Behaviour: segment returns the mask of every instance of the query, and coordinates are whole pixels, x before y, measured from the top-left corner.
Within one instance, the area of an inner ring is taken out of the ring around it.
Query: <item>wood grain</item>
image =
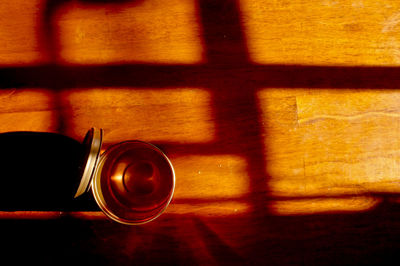
[[[245,27],[249,51],[252,60],[259,63],[334,65],[398,65],[399,61],[398,47],[398,40],[400,36],[398,31],[399,17],[399,3],[394,1],[387,1],[381,2],[360,0],[342,1],[329,0],[297,1],[258,1],[245,0],[240,2],[243,13],[243,23]]]
[[[176,194],[166,212],[155,221],[142,226],[128,227],[109,221],[98,209],[67,212],[32,210],[0,213],[1,234],[8,248],[1,253],[5,259],[37,261],[43,263],[88,261],[93,264],[198,264],[345,265],[395,263],[400,261],[400,182],[400,142],[398,138],[400,115],[398,25],[400,21],[398,1],[341,0],[337,1],[192,0],[178,1],[140,0],[134,1],[76,0],[70,1],[37,0],[0,3],[0,131],[30,130],[55,132],[80,140],[91,126],[105,128],[105,147],[129,139],[139,139],[157,144],[170,158],[176,169]],[[27,256],[14,256],[15,250]]]
[[[60,93],[63,111],[68,118],[68,123],[65,134],[77,139],[81,138],[90,127],[103,128],[106,133],[104,140],[106,145],[123,141],[127,139],[140,139],[151,142],[202,143],[213,140],[215,133],[215,127],[212,120],[211,105],[211,94],[206,90],[191,88],[169,88],[164,90],[143,88],[97,88],[99,89],[70,90]]]
[[[294,199],[292,213],[296,210],[301,213],[320,211],[355,210],[367,210],[375,206],[379,201],[370,196],[375,193],[398,193],[399,185],[398,180],[399,172],[397,151],[399,146],[397,139],[398,126],[397,95],[396,91],[377,91],[365,90],[361,91],[347,90],[338,91],[330,90],[305,90],[282,92],[284,91],[264,90],[259,92],[266,127],[265,134],[265,152],[268,159],[267,172],[270,176],[269,185],[271,195],[286,197],[299,197],[300,204]],[[349,197],[353,199],[342,199],[348,202],[335,207],[341,199],[316,200],[319,197]],[[282,212],[286,212],[289,205],[286,201],[286,208]],[[276,212],[280,212],[279,208],[275,207]],[[303,197],[311,197],[308,201]],[[279,108],[275,105],[279,102]]]
[[[125,62],[176,63],[185,63],[194,64],[202,61],[202,49],[200,35],[200,30],[195,13],[195,2],[187,0],[169,1],[168,5],[159,0],[151,0],[149,1],[130,1],[105,5],[94,5],[82,3],[70,2],[60,7],[57,11],[56,26],[54,30],[58,35],[60,54],[60,60],[68,64],[97,64]]]
[[[31,64],[46,62],[43,51],[40,44],[41,36],[37,30],[38,24],[38,17],[42,16],[39,10],[41,1],[32,0],[34,1],[18,1],[11,3],[4,2],[0,3],[0,16],[2,17],[0,25],[0,60],[2,65]]]

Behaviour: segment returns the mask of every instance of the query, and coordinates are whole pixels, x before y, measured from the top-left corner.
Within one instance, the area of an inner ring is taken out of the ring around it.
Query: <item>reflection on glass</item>
[[[103,211],[112,219],[122,223],[131,224],[138,224],[147,222],[156,218],[165,210],[172,198],[175,184],[175,175],[172,165],[168,159],[159,149],[152,145],[147,143],[136,141],[128,141],[111,146],[101,157],[94,179],[92,187],[93,193],[98,204]]]

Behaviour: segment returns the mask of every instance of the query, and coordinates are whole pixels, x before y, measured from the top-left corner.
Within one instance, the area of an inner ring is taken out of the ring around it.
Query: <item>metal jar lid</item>
[[[74,197],[78,197],[89,190],[91,185],[91,181],[97,165],[97,161],[100,154],[101,146],[102,145],[103,129],[91,128],[87,133],[84,139],[83,143],[85,150],[84,163],[82,177],[78,188],[76,193]]]

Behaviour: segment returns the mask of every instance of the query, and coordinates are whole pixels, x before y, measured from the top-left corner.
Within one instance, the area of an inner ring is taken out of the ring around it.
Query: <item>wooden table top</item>
[[[166,212],[153,222],[139,226],[126,226],[110,221],[99,211],[75,211],[67,212],[32,210],[0,212],[0,228],[6,248],[0,253],[5,258],[16,250],[20,255],[11,258],[45,263],[82,261],[93,264],[268,264],[273,265],[380,264],[385,261],[400,262],[400,137],[400,67],[400,2],[393,0],[380,1],[364,0],[277,1],[257,0],[60,0],[17,0],[0,2],[0,132],[17,131],[34,131],[59,133],[80,141],[90,127],[104,128],[104,147],[126,140],[137,139],[154,143],[170,157],[176,172],[176,188],[174,197]]]

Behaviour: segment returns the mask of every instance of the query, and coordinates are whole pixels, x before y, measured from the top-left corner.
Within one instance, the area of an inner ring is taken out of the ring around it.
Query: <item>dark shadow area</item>
[[[0,220],[0,231],[4,245],[1,258],[17,262],[23,261],[36,262],[47,265],[61,261],[69,263],[76,261],[99,265],[131,264],[140,265],[158,265],[163,262],[173,265],[203,264],[236,265],[248,264],[253,265],[398,265],[400,261],[400,206],[385,200],[378,207],[370,211],[361,213],[293,216],[289,217],[268,215],[260,212],[256,219],[249,220],[247,216],[221,217],[198,217],[190,215],[179,215],[165,214],[151,224],[135,227],[120,225],[108,220],[91,221],[74,219],[67,217],[54,220]],[[257,227],[257,233],[252,231]]]
[[[358,213],[347,213],[304,215],[287,217],[273,216],[261,218],[257,227],[260,231],[251,246],[246,247],[252,260],[258,263],[267,263],[271,265],[396,265],[400,262],[399,246],[400,235],[399,224],[400,209],[399,205],[383,197],[383,202],[374,209],[370,211]]]
[[[75,140],[59,134],[50,133],[28,132],[11,132],[0,134],[0,145],[1,149],[0,158],[1,179],[0,194],[0,211],[40,211],[71,210],[98,210],[96,204],[87,196],[75,200],[74,195],[77,190],[83,171],[85,156],[87,147]]]
[[[130,4],[134,3],[136,4],[142,2],[146,0],[79,0],[80,3],[90,5],[94,5],[98,6],[101,5],[101,7],[116,6],[120,6],[124,4]],[[70,1],[72,0],[68,0]]]
[[[204,56],[208,66],[217,65],[245,65],[249,64],[247,49],[247,46],[243,34],[242,25],[240,17],[239,2],[235,0],[233,1],[225,1],[197,0],[197,6],[199,17],[199,22],[202,28],[203,38],[203,43],[205,54]]]
[[[159,89],[183,86],[208,88],[212,92],[219,90],[231,91],[235,89],[223,84],[222,80],[216,83],[222,87],[214,88],[216,81],[220,78],[234,82],[241,82],[251,84],[250,89],[248,86],[241,88],[249,94],[260,88],[331,88],[388,89],[398,89],[400,85],[400,67],[384,67],[362,66],[346,67],[324,66],[278,65],[245,65],[241,64],[217,65],[161,65],[139,64],[111,64],[109,65],[71,65],[67,66],[55,65],[0,67],[0,88],[14,88],[33,87],[54,89],[54,83],[58,84],[58,89],[69,88],[122,87],[159,88]]]

